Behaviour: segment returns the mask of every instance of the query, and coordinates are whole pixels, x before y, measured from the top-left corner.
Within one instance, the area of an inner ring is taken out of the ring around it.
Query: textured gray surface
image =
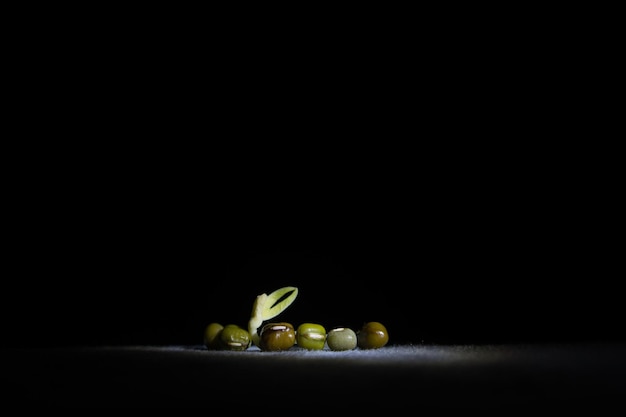
[[[623,409],[626,390],[626,346],[622,344],[576,344],[572,345],[464,345],[444,346],[410,345],[388,346],[377,350],[329,351],[307,351],[296,348],[282,352],[263,352],[253,348],[243,352],[208,351],[202,346],[124,346],[46,349],[12,349],[3,351],[4,403],[18,406],[105,407],[201,407],[207,410],[229,409],[233,414],[284,407],[339,408],[353,411],[443,409],[522,409],[553,408],[558,410],[599,409]]]

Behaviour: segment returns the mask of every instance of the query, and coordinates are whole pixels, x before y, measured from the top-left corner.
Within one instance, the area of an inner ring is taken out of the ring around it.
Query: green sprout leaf
[[[268,295],[263,309],[262,316],[263,321],[271,319],[278,315],[293,303],[298,294],[298,288],[289,286],[288,287],[284,287],[277,290]]]
[[[278,315],[293,303],[298,294],[297,287],[288,286],[277,290],[268,295],[264,293],[257,296],[254,302],[250,319],[248,325],[248,329],[254,344],[258,346],[259,342],[258,328],[262,325],[263,321],[276,317]]]

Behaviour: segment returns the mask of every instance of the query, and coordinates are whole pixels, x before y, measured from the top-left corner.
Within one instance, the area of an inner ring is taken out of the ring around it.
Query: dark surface
[[[377,350],[340,352],[291,350],[283,352],[262,352],[252,348],[244,352],[223,352],[207,351],[201,346],[144,346],[2,350],[1,361],[3,382],[2,403],[6,406],[30,407],[147,408],[199,408],[211,416],[214,412],[242,415],[279,408],[301,411],[316,410],[330,413],[334,410],[361,412],[369,411],[418,413],[428,410],[474,410],[491,409],[507,412],[523,410],[530,412],[599,411],[619,414],[626,410],[626,346],[614,344],[524,345],[387,346]]]

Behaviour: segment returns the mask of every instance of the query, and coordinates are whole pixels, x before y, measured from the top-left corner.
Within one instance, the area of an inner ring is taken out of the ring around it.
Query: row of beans
[[[312,323],[301,323],[296,330],[290,322],[269,322],[260,329],[258,347],[264,351],[284,351],[296,346],[309,350],[322,350],[326,345],[330,350],[339,351],[352,350],[357,348],[364,349],[374,349],[384,347],[389,342],[389,335],[385,326],[378,321],[365,322],[357,332],[347,327],[336,327],[327,332],[322,324]],[[205,327],[204,338],[204,345],[210,350],[223,350],[244,351],[253,345],[250,334],[246,329],[234,324],[228,324],[224,326],[214,322]]]

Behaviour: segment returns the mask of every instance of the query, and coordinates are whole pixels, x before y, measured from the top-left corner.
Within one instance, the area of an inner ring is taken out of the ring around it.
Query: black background
[[[611,138],[616,112],[603,95],[613,75],[595,46],[584,50],[592,67],[578,65],[586,36],[565,43],[549,23],[531,40],[508,19],[479,30],[475,24],[449,27],[449,12],[431,28],[423,26],[415,41],[414,25],[394,24],[388,35],[371,28],[370,19],[329,22],[326,34],[298,20],[239,31],[228,25],[187,25],[175,40],[174,31],[137,30],[137,18],[122,22],[114,35],[94,19],[74,20],[67,27],[44,15],[40,19],[28,12],[28,20],[38,26],[13,49],[7,131],[17,132],[4,148],[3,217],[2,344],[41,346],[75,344],[198,343],[209,321],[246,323],[255,296],[286,285],[299,286],[300,295],[283,319],[359,326],[363,321],[378,320],[388,325],[392,343],[623,340],[621,299],[623,222],[619,154],[604,138]]]
[[[294,304],[277,319],[298,324],[305,321],[357,329],[366,321],[380,321],[388,327],[391,344],[424,344],[608,341],[624,340],[618,284],[613,267],[618,251],[605,236],[613,198],[584,177],[545,158],[512,158],[503,153],[498,163],[493,157],[467,160],[461,151],[396,148],[383,159],[358,158],[344,148],[341,157],[325,157],[329,145],[315,158],[302,159],[297,152],[259,162],[253,149],[246,149],[250,164],[240,161],[240,154],[211,149],[184,150],[178,159],[168,155],[166,145],[155,158],[134,147],[131,159],[118,152],[88,153],[20,175],[29,183],[10,204],[12,233],[8,235],[7,266],[3,293],[4,346],[37,346],[157,344],[172,345],[201,344],[204,327],[211,322],[247,325],[255,296],[286,286],[298,286],[300,293]],[[233,164],[212,164],[223,156]]]
[[[0,282],[0,343],[4,347],[201,344],[204,327],[211,322],[246,324],[256,295],[288,285],[298,286],[301,294],[279,319],[296,323],[307,321],[356,327],[372,319],[386,324],[392,344],[456,344],[624,341],[622,281],[624,276],[623,253],[622,151],[604,138],[613,138],[618,113],[606,93],[614,91],[612,64],[585,32],[554,27],[555,18],[536,23],[532,34],[509,19],[482,26],[466,16],[453,20],[449,9],[432,27],[400,24],[394,16],[392,30],[382,30],[369,19],[316,20],[310,27],[298,19],[273,25],[253,14],[251,21],[263,26],[251,32],[237,12],[234,24],[219,27],[228,15],[191,24],[186,14],[184,31],[174,31],[160,19],[130,18],[101,26],[87,13],[67,24],[30,9],[9,50],[3,157],[2,278]],[[305,380],[322,401],[348,386],[363,387],[357,403],[371,411],[372,399],[394,398],[414,408],[423,402],[453,404],[458,397],[490,402],[501,392],[566,400],[579,411],[580,402],[612,406],[623,390],[621,343],[617,351],[591,350],[579,357],[576,348],[540,353],[538,374],[523,361],[468,373],[466,367],[425,368],[389,373],[382,367],[377,381],[388,382],[392,395],[383,395],[368,377],[367,367],[343,368]],[[144,386],[142,399],[198,400],[204,408],[216,390],[206,388],[206,374],[227,376],[219,394],[241,384],[240,374],[214,358],[198,358],[191,370],[185,353],[165,362],[144,350],[139,355],[54,353],[6,355],[10,399],[19,405],[40,396],[82,402],[130,399]],[[308,391],[272,370],[263,393]],[[138,29],[137,22],[158,22],[156,28]]]

